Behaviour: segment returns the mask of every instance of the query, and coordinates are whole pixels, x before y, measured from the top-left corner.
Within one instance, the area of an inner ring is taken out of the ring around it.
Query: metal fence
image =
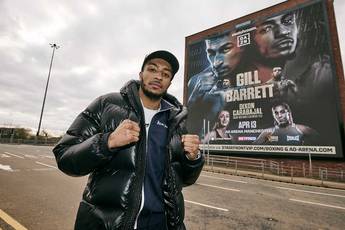
[[[58,142],[57,141],[56,139],[43,138],[37,139],[25,139],[7,138],[0,138],[0,143],[13,144],[29,144],[46,145],[54,145]]]
[[[335,170],[323,167],[311,167],[311,164],[302,163],[301,166],[290,166],[283,162],[279,162],[271,160],[250,158],[239,157],[235,157],[216,155],[212,155],[206,154],[206,164],[212,168],[213,166],[218,167],[223,167],[234,170],[234,173],[237,174],[237,170],[243,170],[251,172],[261,173],[263,177],[266,173],[267,174],[290,177],[302,177],[318,179],[322,180],[329,181],[345,182],[345,170]],[[36,139],[26,139],[4,138],[0,138],[0,143],[17,144],[26,144],[49,145],[55,145],[58,140],[54,139],[44,138]]]
[[[266,174],[290,177],[292,178],[297,177],[304,177],[309,178],[318,179],[322,181],[328,181],[345,182],[345,170],[334,170],[323,167],[309,167],[312,165],[303,163],[299,166],[290,166],[283,162],[279,162],[271,160],[262,159],[258,159],[238,157],[223,156],[217,155],[210,155],[206,154],[206,165],[210,166],[211,168],[216,167],[222,167],[232,169],[237,176],[239,170],[243,170],[262,174],[262,178]]]

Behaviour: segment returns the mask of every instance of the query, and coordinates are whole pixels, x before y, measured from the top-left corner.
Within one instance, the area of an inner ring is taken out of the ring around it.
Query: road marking
[[[1,154],[1,157],[4,158],[9,158],[11,157],[5,154]]]
[[[227,212],[230,210],[222,208],[221,208],[209,205],[196,202],[188,200],[184,200],[185,202],[198,205],[205,207],[206,207],[219,210]]]
[[[345,196],[343,195],[331,194],[319,192],[316,192],[305,190],[296,189],[284,187],[274,187],[276,188],[288,190],[302,192],[315,194],[322,195],[331,196],[345,198]]]
[[[37,157],[33,155],[25,154],[24,153],[24,157],[30,158],[37,159]]]
[[[302,203],[317,205],[321,206],[334,208],[339,209],[345,210],[345,207],[336,206],[332,205],[330,205],[319,203],[314,202],[306,201],[295,199],[289,199],[289,200]]]
[[[12,170],[11,166],[7,165],[4,165],[0,164],[0,169],[7,171],[13,172],[13,168]]]
[[[50,165],[40,162],[36,161],[35,163],[46,166],[51,168],[58,169],[57,167]]]
[[[46,155],[40,155],[40,157],[45,158],[54,159],[55,157],[54,156]]]
[[[340,191],[338,192],[343,191],[341,192],[345,191],[343,189],[335,188],[330,188],[324,187],[314,186],[312,187],[317,187],[318,190],[325,190],[329,191],[327,190]],[[278,184],[290,184],[290,185],[292,184],[288,182],[276,181],[272,181],[266,180],[267,183]],[[303,184],[293,184],[293,186],[298,187],[303,187],[303,188],[307,186]],[[274,187],[276,186],[270,185],[273,187]]]
[[[223,187],[217,186],[207,184],[199,183],[195,183],[198,185],[210,187],[220,189],[231,191],[240,192],[240,190],[236,189],[232,189]]]
[[[4,153],[18,158],[24,159],[24,157],[20,156],[17,155],[12,153],[6,152]]]
[[[29,230],[26,228],[10,216],[4,212],[4,211],[0,209],[0,218],[2,219],[16,230]]]
[[[215,179],[228,181],[242,183],[246,184],[249,182],[234,180],[220,177],[216,177],[204,175],[200,175],[203,177],[211,178]]]
[[[29,169],[26,171],[48,171],[57,170],[54,168],[37,168],[33,169]]]

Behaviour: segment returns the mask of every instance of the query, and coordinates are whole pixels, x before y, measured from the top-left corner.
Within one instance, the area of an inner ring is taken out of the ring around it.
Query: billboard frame
[[[345,150],[345,128],[344,124],[345,118],[345,88],[344,75],[342,63],[337,29],[336,24],[333,2],[333,0],[289,0],[289,1],[277,4],[267,8],[227,22],[205,30],[186,37],[185,40],[185,52],[184,85],[183,101],[184,105],[187,105],[187,85],[188,81],[189,51],[188,47],[193,44],[197,43],[207,38],[222,34],[231,28],[239,28],[253,23],[255,19],[269,17],[280,14],[286,11],[290,11],[299,9],[316,3],[323,3],[326,17],[326,30],[328,34],[330,53],[332,57],[331,59],[332,67],[336,76],[333,80],[335,84],[336,95],[339,96],[336,100],[336,105],[338,113],[337,116],[338,118],[342,149]],[[254,155],[257,153],[249,153],[247,154],[240,154],[243,155]],[[344,157],[344,153],[340,154]]]

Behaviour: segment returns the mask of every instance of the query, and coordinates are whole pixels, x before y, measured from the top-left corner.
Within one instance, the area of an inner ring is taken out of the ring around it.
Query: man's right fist
[[[137,142],[139,139],[140,129],[139,124],[135,122],[128,119],[122,121],[118,127],[109,135],[108,142],[108,146],[110,149],[127,145],[133,142]]]

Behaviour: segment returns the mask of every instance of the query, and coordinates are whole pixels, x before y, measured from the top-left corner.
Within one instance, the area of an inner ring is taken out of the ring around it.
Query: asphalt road
[[[184,189],[185,205],[186,211],[185,222],[188,229],[196,230],[245,229],[345,229],[345,191],[262,180],[250,178],[203,172],[196,184]],[[65,175],[57,169],[54,157],[51,151],[51,147],[22,145],[10,145],[0,144],[0,230],[66,230],[73,229],[74,220],[83,189],[87,177],[76,178]]]

